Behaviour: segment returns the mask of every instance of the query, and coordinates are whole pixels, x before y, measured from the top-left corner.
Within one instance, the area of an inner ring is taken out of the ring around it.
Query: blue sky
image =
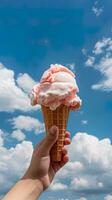
[[[40,107],[32,108],[29,103],[28,94],[35,83],[39,81],[42,74],[52,63],[57,63],[62,64],[73,70],[76,74],[77,82],[80,90],[79,95],[84,103],[79,111],[70,113],[68,125],[68,130],[71,132],[72,144],[69,150],[75,154],[70,153],[70,166],[65,167],[66,173],[66,179],[62,178],[59,174],[54,182],[52,187],[42,195],[41,200],[45,199],[64,200],[66,199],[93,200],[101,199],[110,200],[112,197],[111,189],[112,183],[108,181],[109,173],[112,177],[112,147],[111,143],[112,137],[111,133],[112,129],[111,119],[112,117],[112,82],[111,78],[112,72],[112,20],[111,13],[112,1],[98,1],[80,0],[76,2],[72,0],[66,1],[47,1],[43,0],[33,1],[24,0],[19,2],[12,0],[10,2],[6,0],[0,0],[0,83],[1,87],[0,92],[0,152],[4,151],[4,155],[7,154],[7,161],[1,153],[1,166],[7,166],[5,170],[1,167],[0,172],[1,180],[0,185],[2,185],[7,182],[7,187],[3,188],[0,186],[0,196],[4,195],[17,179],[21,176],[29,162],[33,147],[37,143],[44,137],[44,128]],[[72,175],[68,176],[68,172],[74,162],[74,169]],[[25,156],[25,161],[21,156],[15,159],[15,155],[19,155],[22,150]],[[7,176],[11,166],[14,171],[15,169],[15,174],[12,173],[11,177]],[[21,162],[20,170],[15,167],[16,164]],[[14,147],[13,152],[10,157],[10,148]],[[78,145],[82,147],[78,152]],[[24,169],[21,166],[26,162]],[[19,153],[18,144],[21,150]],[[74,135],[78,139],[74,140]],[[94,177],[93,182],[90,180]],[[28,148],[31,151],[28,153]]]

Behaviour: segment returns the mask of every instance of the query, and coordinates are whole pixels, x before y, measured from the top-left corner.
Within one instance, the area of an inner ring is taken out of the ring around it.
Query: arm
[[[11,189],[3,199],[4,200],[36,200],[44,190],[48,188],[54,177],[57,171],[62,167],[68,162],[68,157],[67,150],[64,145],[62,152],[62,161],[58,162],[53,162],[50,158],[50,151],[52,147],[56,141],[58,137],[58,128],[54,126],[54,127],[51,128],[48,135],[40,142],[34,150],[29,168],[28,169],[22,179],[17,182],[15,186]],[[71,133],[67,132],[65,134],[65,145],[70,144],[70,138],[69,140],[70,134]]]
[[[28,179],[23,179],[17,182],[16,184],[8,193],[3,199],[4,200],[36,200],[40,195],[43,190],[43,187],[39,180],[34,180],[30,178],[26,178]]]

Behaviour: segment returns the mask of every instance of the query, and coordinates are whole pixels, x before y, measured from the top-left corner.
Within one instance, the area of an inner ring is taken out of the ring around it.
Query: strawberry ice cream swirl
[[[67,106],[72,110],[78,109],[80,107],[81,103],[81,99],[77,96],[77,92],[79,92],[79,90],[75,80],[75,75],[72,71],[65,67],[61,65],[57,64],[53,65],[51,65],[49,69],[46,71],[44,73],[39,84],[35,85],[32,90],[32,92],[30,96],[31,98],[31,104],[34,105],[38,104],[43,105],[48,107],[52,110],[54,110],[62,104],[66,105]]]

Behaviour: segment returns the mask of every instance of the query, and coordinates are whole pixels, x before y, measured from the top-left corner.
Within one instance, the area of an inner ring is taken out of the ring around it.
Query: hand
[[[38,144],[34,150],[31,161],[30,165],[24,177],[22,178],[28,178],[35,179],[39,180],[42,185],[44,191],[49,186],[53,179],[57,171],[67,163],[69,159],[67,150],[64,145],[62,152],[62,160],[59,162],[53,162],[50,157],[50,151],[53,145],[54,145],[58,138],[59,131],[57,127],[55,126],[54,126],[49,130],[49,134]],[[70,138],[70,133],[66,131],[65,136],[65,140],[64,144],[67,145],[71,143]]]

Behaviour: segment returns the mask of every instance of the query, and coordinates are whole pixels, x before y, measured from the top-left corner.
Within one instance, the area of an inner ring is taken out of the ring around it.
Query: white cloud
[[[26,136],[25,135],[22,131],[18,129],[19,130],[14,130],[11,135],[11,137],[18,140],[19,141],[23,141],[24,140]]]
[[[50,189],[54,191],[64,190],[67,189],[67,185],[60,183],[53,183],[52,185],[51,183]]]
[[[82,49],[82,54],[86,56],[87,54],[87,49],[83,48]]]
[[[86,62],[85,63],[86,66],[93,66],[95,59],[93,56],[89,56]]]
[[[31,156],[33,151],[33,147],[31,142],[25,141],[21,143],[16,145],[15,147],[8,149],[5,147],[4,146],[0,147],[0,195],[4,195],[17,180],[24,175],[25,171],[27,168],[30,162]]]
[[[88,180],[87,180],[83,178],[74,178],[71,183],[71,188],[75,189],[74,188],[76,189],[74,190],[83,190],[81,189],[85,190],[83,189],[88,189],[89,185],[89,184]]]
[[[52,198],[47,200],[70,200],[67,198],[58,198],[58,199],[54,197],[50,197]]]
[[[96,16],[100,16],[103,11],[103,8],[98,8],[94,6],[93,6],[92,10]]]
[[[3,146],[4,142],[3,136],[3,132],[0,128],[0,147]]]
[[[112,57],[110,58],[104,57],[106,58],[102,58],[99,63],[99,64],[95,66],[95,70],[96,68],[103,76],[104,77],[103,80],[102,80],[98,83],[93,85],[92,88],[92,89],[99,90],[108,91],[112,91]]]
[[[71,64],[67,64],[67,65],[70,70],[74,70],[75,68],[75,63],[69,63]]]
[[[97,0],[92,8],[93,13],[97,16],[96,17],[100,16],[101,15],[103,11],[103,7],[99,7],[98,5],[98,1]]]
[[[86,66],[90,66],[97,70],[101,73],[102,77],[102,79],[97,83],[92,85],[92,89],[97,90],[108,91],[112,91],[112,60],[112,38],[108,37],[110,38],[104,38],[101,40],[97,41],[92,52],[93,53],[93,57],[92,55],[91,58],[95,58],[93,63],[92,61],[91,63],[91,59],[89,60],[90,56],[88,59],[85,64]],[[97,62],[94,61],[97,60]]]
[[[86,133],[78,133],[72,138],[72,142],[71,144],[68,148],[69,152],[70,162],[66,164],[64,168],[59,171],[56,177],[56,183],[65,183],[66,179],[68,183],[68,187],[69,188],[77,193],[81,194],[82,192],[85,196],[89,193],[93,194],[104,193],[105,191],[105,194],[111,192],[112,184],[112,146],[111,141],[107,138],[100,140],[96,137],[91,135],[89,135]]]
[[[76,199],[79,200],[88,200],[84,197],[79,198],[81,199]]]
[[[38,119],[28,116],[20,115],[17,117],[15,117],[9,120],[13,126],[14,129],[16,129],[28,131],[34,131],[35,133],[36,134],[44,132],[44,123],[40,122]]]
[[[83,125],[87,125],[88,124],[88,120],[81,120],[81,124]]]
[[[16,81],[19,87],[23,89],[25,92],[30,93],[32,89],[32,87],[37,83],[26,73],[24,74],[19,74],[19,75]]]
[[[40,108],[40,106],[32,107],[30,104],[30,100],[27,93],[26,93],[19,87],[21,84],[22,86],[20,79],[27,79],[27,83],[25,83],[25,88],[23,89],[30,87],[31,79],[33,83],[33,81],[30,76],[26,74],[22,76],[20,76],[17,80],[19,79],[19,81],[17,81],[19,84],[19,86],[16,84],[15,74],[13,70],[9,69],[8,69],[0,63],[0,75],[1,73],[0,80],[0,111],[6,111],[11,112],[16,110],[27,111],[33,110],[37,108]],[[29,80],[29,84],[28,82]],[[21,78],[22,77],[24,78]]]
[[[80,162],[84,165],[87,164],[90,164],[90,167],[89,165],[87,166],[91,168],[89,169],[92,170],[96,172],[103,172],[107,170],[107,167],[109,171],[110,170],[112,169],[111,165],[110,165],[112,161],[112,148],[111,141],[107,138],[100,140],[96,137],[91,135],[89,135],[86,133],[78,133],[73,137],[72,142],[72,143],[69,148],[70,152],[71,161],[72,159],[74,162],[74,156],[76,160]],[[108,155],[109,152],[110,154],[110,156],[106,156]],[[80,156],[79,154],[80,151]],[[83,159],[83,164],[82,162]]]
[[[102,40],[98,41],[95,45],[93,52],[95,55],[100,55],[98,54],[104,53],[104,50],[107,46],[107,51],[112,50],[112,39],[110,38],[103,38]]]
[[[83,163],[82,163],[78,161],[71,161],[73,162],[69,161],[65,167],[61,170],[58,172],[58,176],[57,177],[59,180],[64,179],[65,179],[71,180],[71,177],[74,178],[76,174],[80,174],[80,171],[81,173],[84,169]]]
[[[108,195],[103,199],[106,200],[112,200],[112,195]]]
[[[70,160],[57,174],[51,185],[50,189],[53,191],[62,191],[66,192],[69,187],[69,191],[77,193],[80,195],[84,194],[83,195],[81,200],[85,200],[86,194],[102,194],[100,193],[110,194],[105,197],[105,200],[111,200],[112,176],[112,146],[111,141],[107,138],[100,140],[96,137],[88,134],[78,132],[72,139],[72,144],[68,147]],[[0,148],[0,194],[3,195],[14,183],[17,180],[22,176],[30,161],[32,152],[33,151],[32,142],[25,141],[12,148],[8,149],[2,145]],[[4,184],[4,188],[2,187]]]

